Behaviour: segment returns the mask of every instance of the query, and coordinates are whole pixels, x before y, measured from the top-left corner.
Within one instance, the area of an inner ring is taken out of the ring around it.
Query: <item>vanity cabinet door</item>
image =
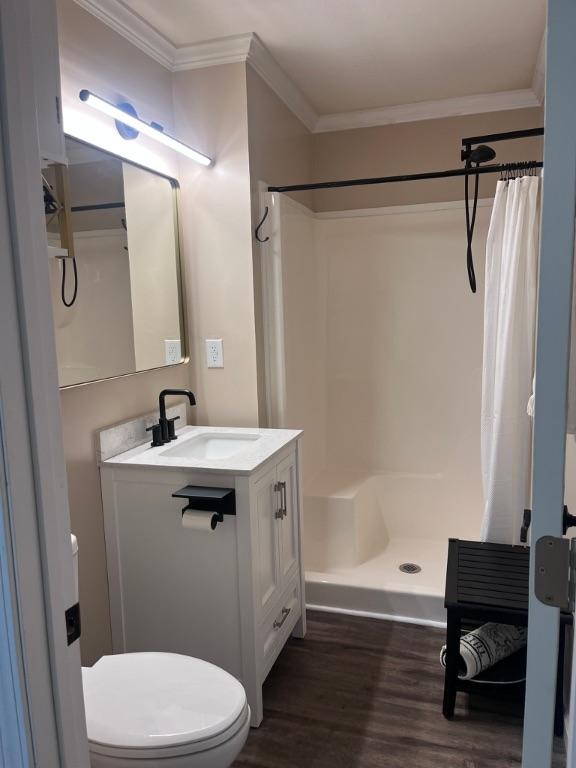
[[[297,488],[295,456],[291,455],[279,464],[277,470],[277,477],[281,508],[283,512],[282,517],[279,521],[279,532],[280,562],[282,582],[283,587],[291,579],[298,569],[298,559],[299,555],[298,538],[299,534],[298,525],[298,492]]]
[[[258,552],[255,564],[259,589],[259,606],[263,615],[272,608],[279,595],[281,587],[281,577],[279,543],[277,531],[279,521],[278,514],[279,509],[278,495],[275,490],[276,478],[276,467],[256,481],[254,489],[255,516],[257,525]]]

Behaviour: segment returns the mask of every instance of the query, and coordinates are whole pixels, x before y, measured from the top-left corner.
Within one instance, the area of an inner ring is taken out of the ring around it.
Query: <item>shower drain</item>
[[[414,574],[418,573],[422,570],[420,566],[414,563],[407,562],[409,563],[404,563],[399,566],[399,570],[404,573],[409,574]]]

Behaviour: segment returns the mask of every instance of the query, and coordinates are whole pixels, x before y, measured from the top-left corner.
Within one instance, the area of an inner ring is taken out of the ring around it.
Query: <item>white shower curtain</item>
[[[527,413],[527,404],[531,393],[534,365],[537,280],[540,177],[525,176],[517,179],[498,182],[487,241],[485,283],[483,368],[481,426],[481,455],[484,502],[482,540],[512,544],[518,543],[523,511],[530,503],[531,445],[531,420]]]

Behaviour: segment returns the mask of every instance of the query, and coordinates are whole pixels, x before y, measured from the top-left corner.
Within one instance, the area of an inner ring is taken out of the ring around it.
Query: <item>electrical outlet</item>
[[[165,348],[165,365],[171,365],[180,363],[182,358],[181,349],[181,342],[179,338],[174,340],[164,340]]]
[[[224,368],[223,349],[223,343],[222,339],[205,339],[206,347],[206,363],[208,368]]]

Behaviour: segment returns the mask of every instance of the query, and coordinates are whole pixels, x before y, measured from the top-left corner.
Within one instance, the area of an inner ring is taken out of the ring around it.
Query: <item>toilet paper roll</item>
[[[182,514],[182,526],[187,529],[199,531],[212,531],[211,522],[213,514],[212,512],[208,512],[189,510]]]

